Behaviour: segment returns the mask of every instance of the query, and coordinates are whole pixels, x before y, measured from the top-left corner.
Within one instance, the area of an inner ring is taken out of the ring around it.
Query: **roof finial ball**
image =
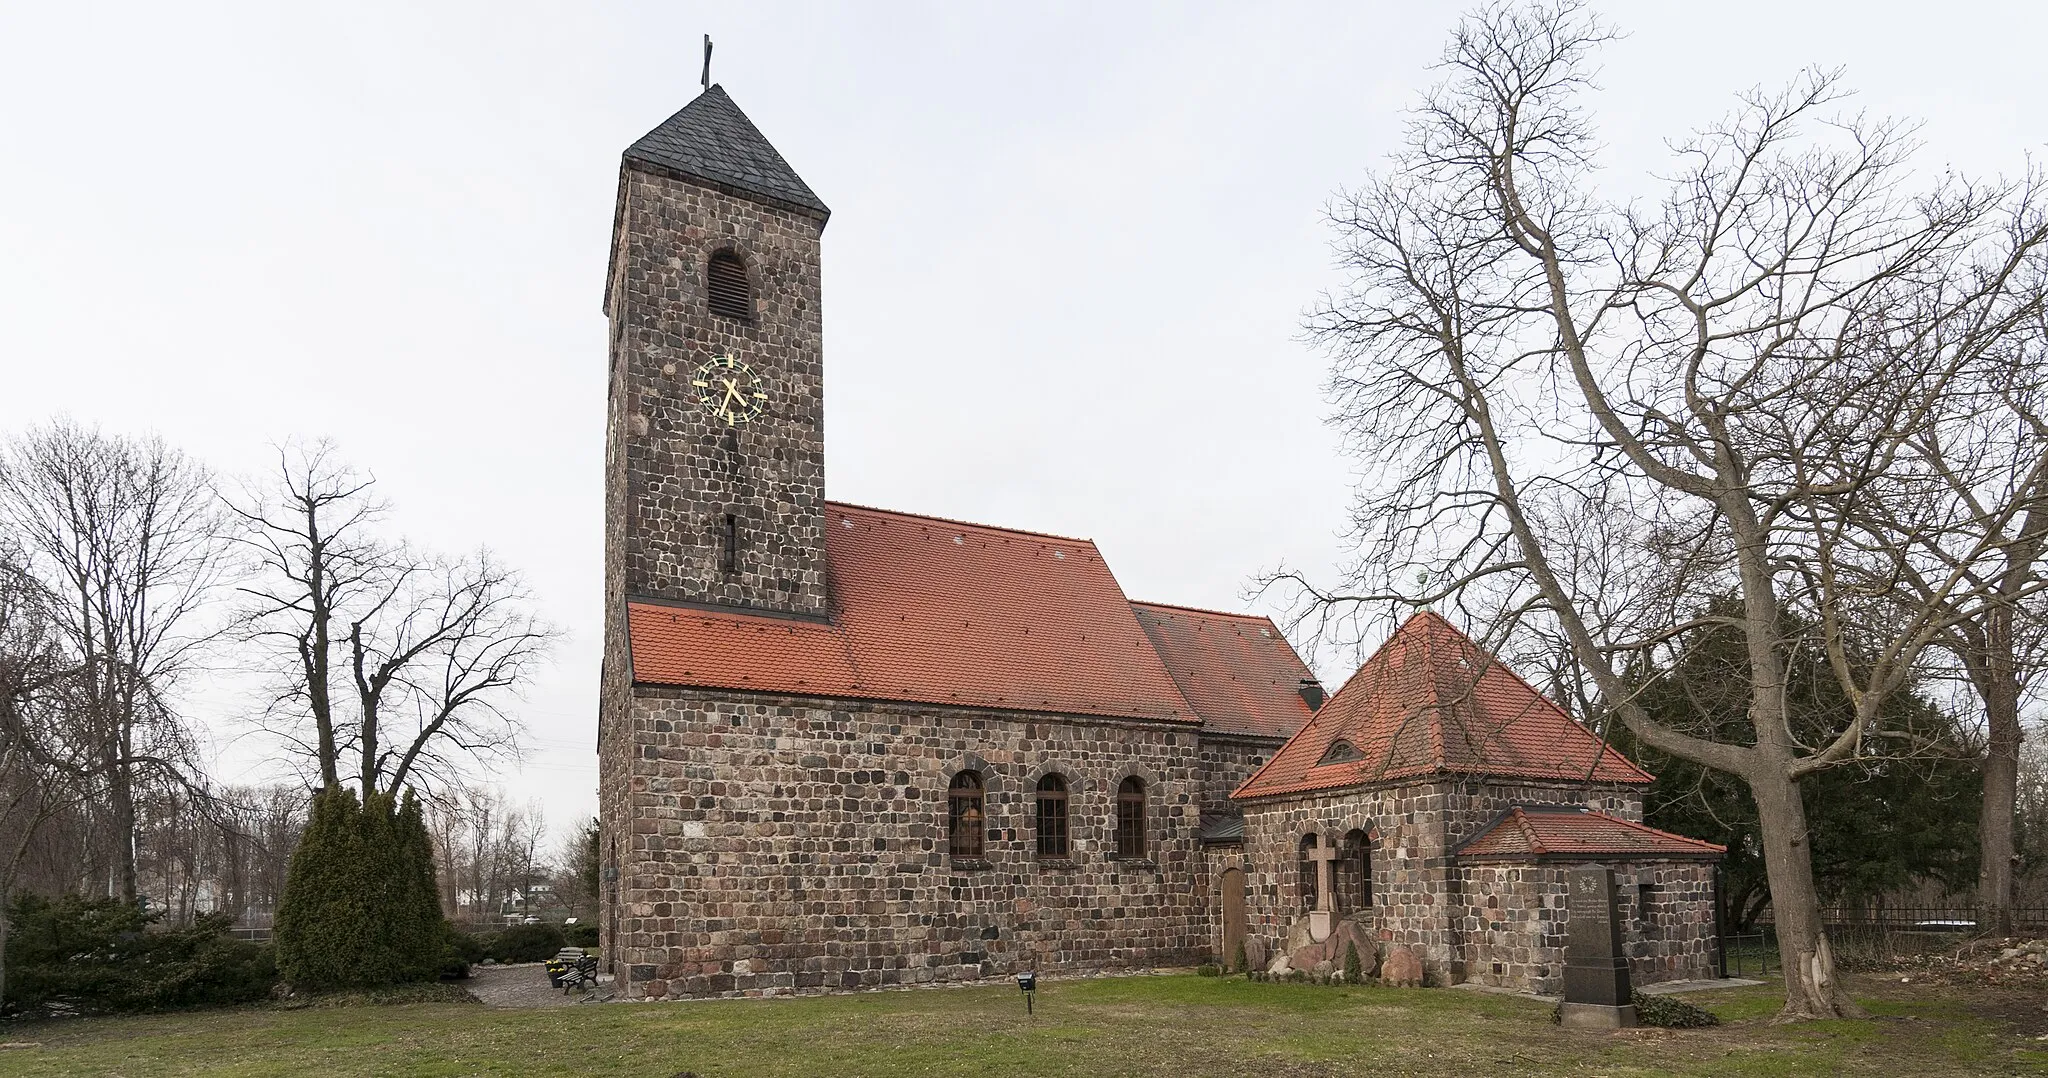
[[[707,32],[704,36],[703,47],[703,61],[701,83],[703,90],[708,91],[711,85],[710,74],[710,69],[713,45],[712,41]]]

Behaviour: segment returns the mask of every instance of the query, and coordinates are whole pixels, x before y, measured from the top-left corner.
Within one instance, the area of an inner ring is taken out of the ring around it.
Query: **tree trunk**
[[[114,894],[132,904],[137,898],[136,815],[133,796],[133,769],[123,760],[110,762],[108,769],[109,801],[114,859]],[[127,738],[124,731],[121,748],[124,756]]]
[[[1971,672],[1985,708],[1988,732],[1980,812],[1980,864],[1977,893],[1980,927],[2003,937],[2013,932],[2015,816],[2022,731],[2019,709],[2020,690],[2009,650],[2001,656],[1995,648],[1984,657],[1989,662],[1973,663]]]
[[[1822,919],[1809,850],[1807,824],[1799,786],[1787,773],[1783,765],[1761,758],[1745,777],[1759,808],[1760,827],[1787,999],[1781,1018],[1860,1018],[1868,1015],[1840,985]]]

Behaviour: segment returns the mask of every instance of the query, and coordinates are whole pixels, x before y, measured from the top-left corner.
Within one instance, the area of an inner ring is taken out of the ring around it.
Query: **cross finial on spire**
[[[703,89],[707,92],[711,85],[710,71],[713,43],[707,32],[704,36],[703,53],[703,64],[701,82]]]

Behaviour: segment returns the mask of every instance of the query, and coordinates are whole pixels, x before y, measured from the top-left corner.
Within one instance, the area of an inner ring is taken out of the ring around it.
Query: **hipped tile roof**
[[[1681,836],[1592,810],[1542,806],[1515,806],[1478,836],[1453,851],[1461,859],[1512,859],[1602,857],[1641,859],[1678,858],[1717,858],[1726,852],[1723,846]]]
[[[1305,792],[1444,773],[1620,783],[1649,783],[1653,777],[1622,756],[1439,616],[1425,611],[1408,618],[1326,705],[1232,796],[1241,799]],[[1349,743],[1354,753],[1331,755],[1331,746],[1340,740]]]
[[[1220,670],[1196,680],[1204,688],[1237,680],[1245,687],[1237,697],[1217,691],[1192,701],[1185,696],[1093,542],[827,502],[827,548],[832,608],[829,623],[642,602],[628,603],[634,678],[636,682],[1197,723],[1209,718],[1223,728],[1277,729],[1290,703],[1258,698],[1258,677],[1276,694],[1300,702],[1292,684],[1278,685],[1273,671],[1302,665],[1282,636],[1258,637],[1263,653],[1231,631],[1213,629],[1216,647],[1189,645],[1170,629],[1177,658],[1244,665],[1243,671]],[[1247,620],[1204,614],[1218,623]]]
[[[1269,618],[1141,602],[1132,604],[1139,622],[1157,650],[1182,694],[1210,728],[1221,732],[1284,738],[1301,728],[1314,714],[1300,694],[1303,680],[1313,675]]]

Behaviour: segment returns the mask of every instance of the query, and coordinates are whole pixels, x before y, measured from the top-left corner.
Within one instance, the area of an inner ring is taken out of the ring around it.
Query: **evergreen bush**
[[[1641,1025],[1668,1028],[1699,1028],[1718,1025],[1720,1021],[1712,1012],[1671,995],[1648,995],[1640,991],[1633,991],[1630,1000],[1635,1007],[1638,1020]]]
[[[400,807],[387,795],[375,794],[360,803],[351,789],[333,788],[315,795],[306,831],[292,859],[275,924],[278,964],[286,980],[296,987],[318,990],[383,986],[436,979],[443,967],[447,942],[435,885],[431,845],[416,801],[409,793]]]
[[[445,924],[440,973],[442,979],[458,979],[470,976],[472,966],[481,961],[488,955],[484,940],[451,924]]]
[[[1347,943],[1343,970],[1344,982],[1351,984],[1359,984],[1363,979],[1362,966],[1355,942]]]
[[[526,963],[542,961],[552,957],[566,945],[564,934],[557,925],[543,924],[509,926],[486,941],[485,945],[489,956],[502,963]]]
[[[10,925],[6,956],[8,976],[6,1010],[62,1009],[82,1013],[143,1010],[246,1002],[265,998],[278,980],[272,948],[233,939],[227,933],[233,917],[225,913],[201,915],[190,927],[167,929],[153,927],[161,916],[119,899],[66,896],[54,900],[22,893],[6,911]]]
[[[593,923],[579,923],[579,924],[563,926],[563,935],[567,945],[588,948],[599,947],[600,935],[598,926]]]

